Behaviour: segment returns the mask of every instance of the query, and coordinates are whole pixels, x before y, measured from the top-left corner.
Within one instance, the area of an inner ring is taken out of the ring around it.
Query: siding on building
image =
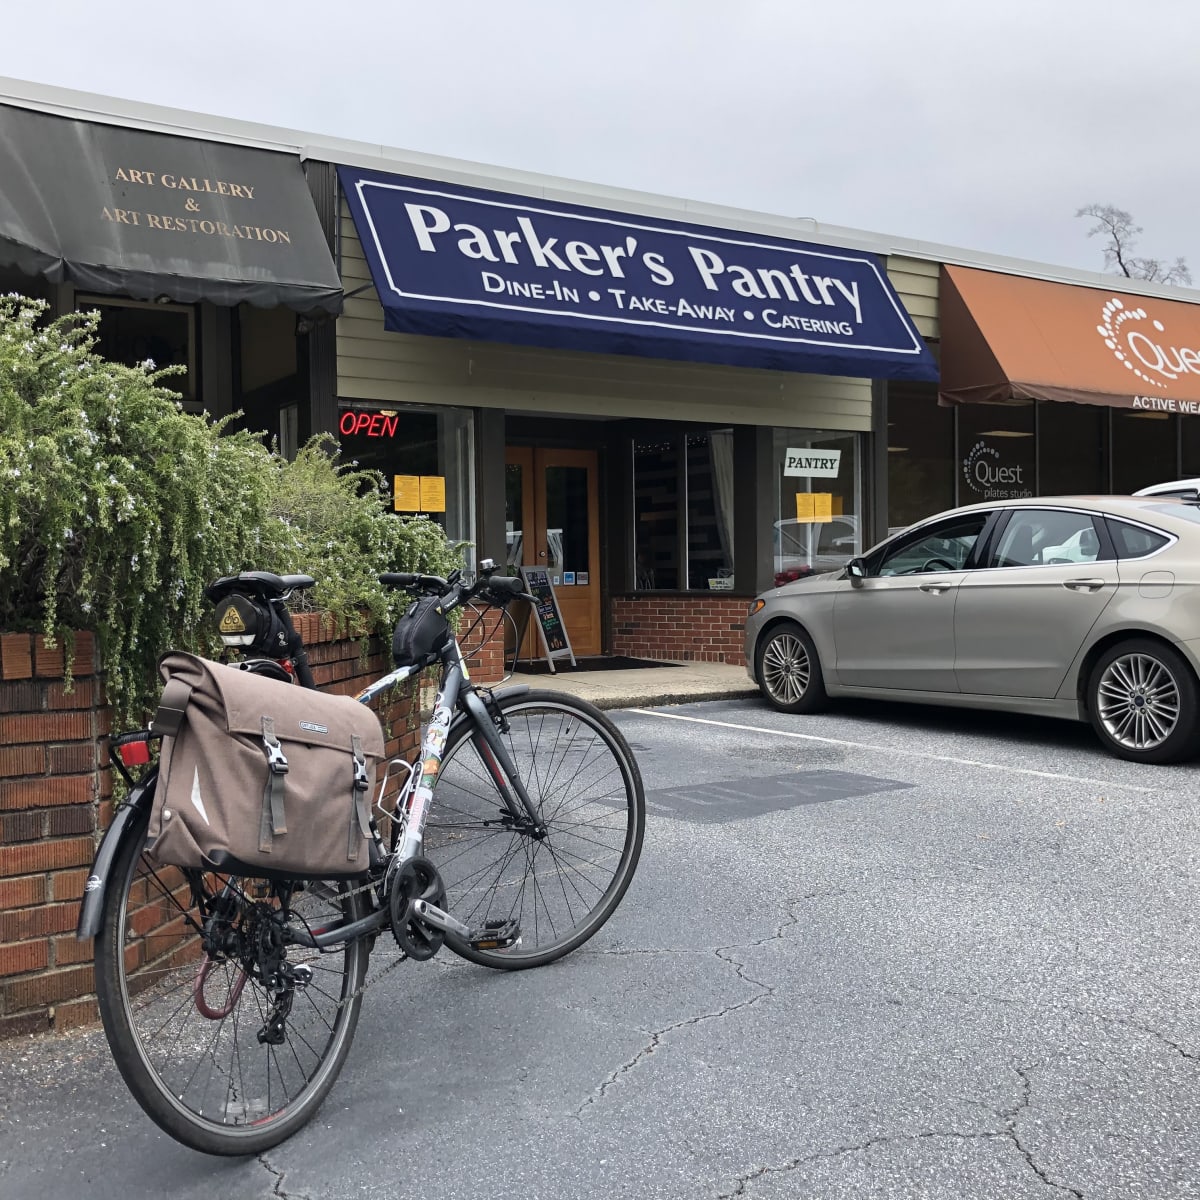
[[[940,267],[938,262],[891,254],[887,260],[887,270],[890,281],[895,288],[922,337],[935,340],[940,337],[938,310]]]
[[[348,294],[368,286],[348,299],[337,325],[338,399],[386,404],[414,403],[614,417],[642,417],[860,431],[870,430],[870,381],[543,349],[394,333],[384,329],[383,315],[353,223],[343,202],[339,229],[342,278]]]

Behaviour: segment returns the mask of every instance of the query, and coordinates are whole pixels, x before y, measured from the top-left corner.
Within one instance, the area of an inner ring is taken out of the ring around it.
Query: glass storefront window
[[[1181,416],[1180,423],[1181,449],[1182,456],[1180,473],[1183,478],[1200,476],[1200,416]]]
[[[392,504],[401,515],[422,512],[442,526],[452,540],[470,543],[464,550],[464,568],[473,571],[475,558],[473,439],[473,415],[467,410],[405,406],[390,408],[366,406],[342,408],[338,418],[343,459],[380,472],[392,490]]]
[[[634,440],[634,587],[640,590],[731,590],[733,585],[733,433],[727,430],[671,434]]]
[[[638,590],[661,589],[677,590],[680,586],[679,555],[679,439],[670,437],[635,441],[633,447],[634,458],[635,586]]]
[[[734,559],[733,546],[733,437],[731,429],[687,436],[686,455],[688,588],[693,589],[723,590],[732,587]]]
[[[776,576],[837,569],[862,550],[859,436],[853,433],[777,428],[772,431],[776,478],[777,514],[772,532],[773,570]]]
[[[1124,495],[1155,483],[1168,481],[1177,477],[1177,431],[1179,418],[1172,414],[1126,410],[1112,410],[1112,433],[1113,453],[1112,460],[1113,494]]]
[[[1104,494],[1108,492],[1106,449],[1108,410],[1102,407],[1051,401],[1037,404],[1038,435],[1038,493],[1047,496]]]
[[[910,384],[890,383],[888,389],[888,532],[893,532],[954,506],[956,469],[954,435],[954,408],[938,405],[936,388]]]
[[[78,296],[77,305],[80,310],[97,310],[100,314],[96,352],[109,360],[134,366],[150,360],[157,368],[182,367],[184,371],[164,381],[164,385],[187,401],[196,400],[196,331],[195,310],[192,306],[161,304],[104,297]]]
[[[963,505],[984,501],[1033,497],[1035,482],[1035,416],[1033,402],[997,405],[985,404],[962,404],[958,411],[958,503]]]

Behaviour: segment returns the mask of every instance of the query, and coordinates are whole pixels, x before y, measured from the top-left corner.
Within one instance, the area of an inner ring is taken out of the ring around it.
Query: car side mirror
[[[855,557],[849,560],[846,566],[847,575],[853,587],[861,587],[866,574],[865,569],[864,559]]]

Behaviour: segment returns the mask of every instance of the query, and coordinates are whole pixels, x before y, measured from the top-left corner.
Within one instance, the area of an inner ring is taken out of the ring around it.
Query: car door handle
[[[1065,580],[1063,586],[1071,590],[1086,592],[1095,592],[1102,588],[1105,584],[1104,579],[1094,578],[1087,578],[1083,579]]]
[[[950,583],[942,583],[931,582],[927,583],[923,583],[919,585],[920,590],[929,593],[939,594],[951,589],[954,585]]]

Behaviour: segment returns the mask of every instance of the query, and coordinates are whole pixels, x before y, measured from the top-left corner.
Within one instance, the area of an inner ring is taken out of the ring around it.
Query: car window
[[[1093,562],[1112,557],[1104,549],[1093,517],[1090,513],[1047,509],[1031,509],[1014,511],[1002,533],[989,565],[995,567],[1019,567]]]
[[[848,522],[835,520],[818,525],[819,537],[817,551],[821,554],[839,554],[851,556],[857,552],[855,530]]]
[[[1117,557],[1123,560],[1144,557],[1165,546],[1170,540],[1168,536],[1139,526],[1132,525],[1109,517],[1108,522],[1109,530],[1116,548]]]
[[[926,528],[887,547],[874,573],[883,576],[923,573],[932,573],[963,569],[983,529],[989,513],[977,513],[961,517]]]

